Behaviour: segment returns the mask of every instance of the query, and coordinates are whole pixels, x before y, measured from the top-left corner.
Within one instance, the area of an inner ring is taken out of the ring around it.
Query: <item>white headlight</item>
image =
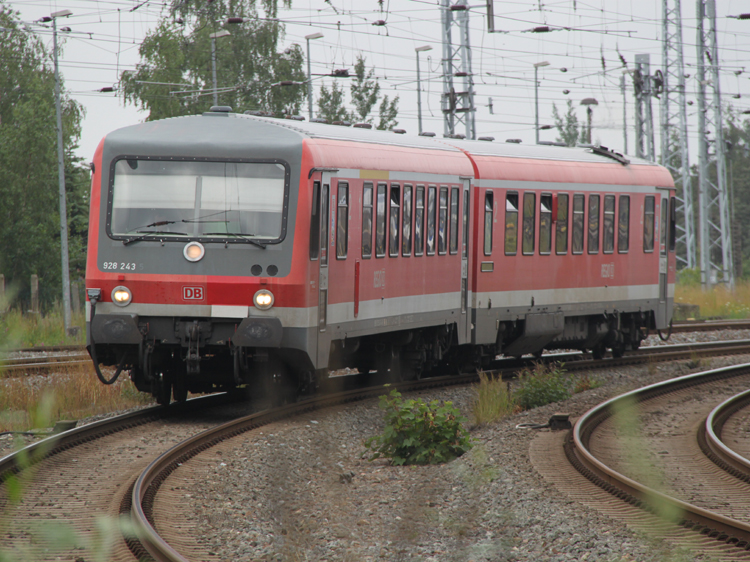
[[[194,241],[189,243],[184,247],[183,254],[185,258],[189,261],[194,262],[201,260],[204,256],[205,252],[205,247],[200,243]]]
[[[118,286],[113,289],[111,294],[112,300],[116,305],[121,306],[126,306],[130,303],[132,299],[132,295],[130,291],[127,287],[122,286]]]
[[[274,302],[274,298],[273,294],[269,291],[265,289],[261,289],[255,293],[253,300],[254,304],[257,308],[261,310],[265,310],[269,309],[273,306]]]

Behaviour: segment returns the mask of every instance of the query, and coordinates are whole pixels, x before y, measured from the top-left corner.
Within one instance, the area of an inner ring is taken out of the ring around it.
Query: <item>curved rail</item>
[[[744,482],[750,483],[750,460],[737,453],[726,445],[721,438],[723,426],[733,414],[750,404],[750,389],[732,397],[723,402],[711,411],[706,420],[699,430],[699,442],[704,452],[715,464]]]
[[[653,513],[661,515],[677,524],[725,542],[744,548],[750,545],[750,525],[673,498],[629,478],[602,463],[591,452],[588,447],[593,431],[621,407],[634,402],[641,402],[668,393],[709,382],[750,374],[750,363],[680,377],[635,390],[611,399],[589,410],[577,421],[566,443],[566,454],[571,461],[582,473],[599,486],[627,501]]]

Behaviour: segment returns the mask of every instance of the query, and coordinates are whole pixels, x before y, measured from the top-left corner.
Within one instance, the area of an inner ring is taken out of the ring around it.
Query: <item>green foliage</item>
[[[499,377],[496,378],[489,376],[484,372],[479,372],[480,383],[474,388],[475,396],[475,400],[472,411],[473,420],[476,425],[480,425],[493,422],[507,416],[512,413],[515,405],[512,397],[505,382]]]
[[[377,102],[380,91],[380,86],[376,79],[373,79],[374,73],[374,68],[366,72],[365,58],[360,54],[355,65],[355,78],[351,85],[351,94],[352,100],[355,110],[351,115],[352,121],[372,123],[372,119],[369,116],[372,109]]]
[[[28,301],[31,273],[40,275],[40,295],[43,306],[47,306],[60,295],[61,280],[57,142],[52,56],[42,41],[18,22],[18,14],[0,3],[0,26],[8,30],[0,34],[0,52],[5,53],[0,80],[0,184],[3,193],[0,199],[0,237],[3,249],[0,253],[0,270],[8,284],[13,283],[21,300]],[[61,97],[66,186],[70,232],[71,277],[83,276],[88,212],[87,204],[89,177],[88,171],[72,154],[79,137],[83,108],[67,96],[63,87]]]
[[[554,363],[547,365],[540,363],[536,363],[533,369],[524,369],[519,375],[519,387],[515,393],[515,399],[521,408],[530,409],[569,398],[572,394],[573,381],[563,368],[563,364]]]
[[[586,132],[585,124],[581,124],[579,133],[579,122],[571,100],[567,100],[567,112],[561,117],[555,104],[553,104],[553,118],[557,129],[560,135],[556,140],[559,142],[563,142],[568,146],[575,146],[579,142],[585,142]]]
[[[338,82],[334,81],[330,90],[323,84],[320,89],[318,100],[318,106],[317,117],[325,119],[330,123],[338,121],[345,121],[349,118],[344,103],[344,90],[338,86]]]
[[[212,40],[209,35],[223,29],[229,32],[230,36],[215,38],[218,99],[219,104],[232,106],[235,110],[256,109],[269,110],[279,114],[298,114],[307,89],[303,86],[271,86],[282,81],[306,81],[303,69],[304,58],[301,47],[296,44],[279,53],[278,48],[284,34],[283,25],[274,18],[278,9],[279,0],[218,0],[209,4],[177,1],[166,7],[160,23],[144,40],[139,50],[141,61],[134,72],[124,72],[121,77],[124,100],[149,112],[148,120],[204,112],[213,104]],[[228,16],[245,18],[241,24],[220,23]]]
[[[368,438],[365,443],[365,447],[373,452],[369,460],[373,460],[382,457],[391,459],[393,465],[436,464],[450,461],[466,452],[472,445],[468,432],[461,424],[466,421],[450,401],[443,403],[435,399],[428,404],[421,400],[402,400],[402,395],[394,388],[388,396],[384,395],[380,397],[380,408],[384,410],[386,426],[383,434]]]

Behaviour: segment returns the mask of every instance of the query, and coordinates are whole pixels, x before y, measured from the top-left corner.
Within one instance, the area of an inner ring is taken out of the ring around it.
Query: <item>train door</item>
[[[470,179],[463,179],[463,185],[461,191],[461,271],[461,316],[459,322],[459,343],[466,343],[471,342],[471,322],[469,281],[468,277],[469,265],[469,254],[470,250],[469,246],[470,192]]]
[[[668,323],[667,313],[668,283],[668,242],[667,238],[668,228],[668,197],[661,197],[660,211],[659,232],[659,303],[658,310],[657,327],[662,328],[666,327]]]

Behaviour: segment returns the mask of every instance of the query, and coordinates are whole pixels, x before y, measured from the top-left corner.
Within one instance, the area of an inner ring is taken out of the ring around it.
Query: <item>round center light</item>
[[[196,262],[202,259],[205,254],[205,250],[204,246],[200,243],[195,241],[187,244],[184,248],[183,252],[184,256],[187,260],[192,262]]]
[[[111,294],[112,300],[116,305],[121,306],[126,306],[130,303],[132,299],[132,295],[130,291],[127,287],[119,286],[114,288]]]
[[[274,302],[274,298],[273,294],[269,291],[265,289],[261,289],[255,293],[253,300],[254,304],[257,308],[261,310],[265,310],[269,309],[273,306]]]

